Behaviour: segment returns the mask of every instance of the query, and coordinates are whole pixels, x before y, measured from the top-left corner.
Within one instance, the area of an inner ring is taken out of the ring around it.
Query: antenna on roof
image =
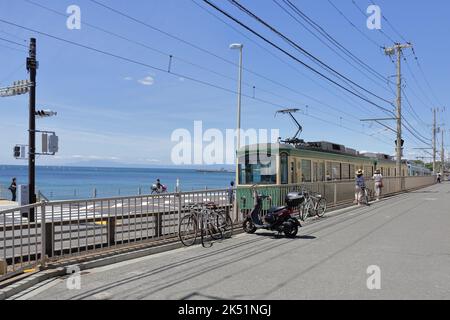
[[[298,129],[294,136],[294,137],[283,140],[281,142],[288,144],[298,145],[304,142],[302,140],[298,138],[299,134],[301,134],[303,130],[303,128],[297,120],[293,115],[293,113],[297,113],[301,109],[283,109],[285,110],[280,110],[275,113],[275,118],[277,114],[288,114],[292,119],[296,125],[297,125]]]

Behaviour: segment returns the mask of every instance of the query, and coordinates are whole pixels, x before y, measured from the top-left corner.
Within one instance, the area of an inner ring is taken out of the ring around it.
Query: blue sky
[[[171,133],[178,128],[193,129],[194,120],[202,120],[205,128],[234,129],[236,120],[236,95],[196,83],[181,77],[118,60],[5,24],[0,23],[0,38],[20,42],[34,35],[38,42],[38,108],[49,108],[59,112],[56,118],[38,120],[38,129],[56,131],[60,137],[60,152],[57,157],[39,157],[38,165],[60,165],[84,162],[123,165],[170,166],[171,140]],[[288,107],[300,107],[305,114],[297,114],[304,128],[302,138],[309,141],[327,140],[341,143],[356,149],[393,154],[394,135],[377,125],[363,124],[357,119],[387,116],[378,109],[336,88],[204,5],[202,1],[196,0],[201,6],[227,22],[240,32],[234,30],[196,5],[192,0],[111,1],[101,0],[107,5],[231,61],[238,61],[238,52],[227,49],[230,43],[244,43],[244,63],[246,68],[291,88],[294,92],[244,71],[244,93],[252,97],[254,85],[257,98]],[[173,56],[172,71],[236,91],[237,67],[111,12],[87,0],[32,0],[63,14],[69,5],[78,5],[82,11],[82,30],[66,29],[66,19],[22,0],[0,0],[0,18],[8,21],[148,64],[164,70],[168,65],[168,56],[125,41],[91,28],[83,23],[90,23]],[[450,71],[448,34],[450,30],[448,15],[450,3],[444,0],[420,1],[393,1],[381,0],[375,2],[398,31],[414,44],[417,55],[435,94],[431,93],[410,51],[404,51],[413,73],[404,65],[405,90],[421,121],[417,121],[405,102],[405,118],[424,136],[431,137],[431,107],[445,106],[449,100],[448,79]],[[394,102],[392,93],[376,84],[343,60],[282,11],[272,0],[243,0],[241,3],[275,26],[315,55],[359,84]],[[395,74],[395,67],[383,52],[354,29],[327,1],[293,0],[296,5],[354,54],[386,77]],[[27,96],[0,99],[0,164],[23,164],[11,158],[14,144],[27,142]],[[244,128],[279,128],[282,136],[288,136],[296,130],[287,118],[273,116],[278,107],[248,98],[243,98],[242,124]],[[27,49],[0,40],[0,86],[5,86],[16,80],[28,78],[24,66]],[[380,32],[366,29],[366,19],[349,0],[333,1],[361,32],[374,41],[383,45],[391,44]],[[225,1],[213,1],[292,53],[287,45]],[[413,148],[424,146],[406,132],[406,156],[413,159],[419,152]],[[395,40],[402,41],[384,20],[382,30]],[[188,61],[227,76],[225,78],[183,62]],[[355,0],[361,8],[367,8],[372,2],[364,0]],[[439,115],[441,123],[447,122],[449,110]],[[306,58],[295,52],[296,56],[311,64]],[[371,97],[386,108],[391,106]],[[416,84],[412,74],[417,78],[420,88]]]

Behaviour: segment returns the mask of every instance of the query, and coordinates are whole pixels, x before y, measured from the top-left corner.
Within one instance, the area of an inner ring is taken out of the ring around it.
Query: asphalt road
[[[227,241],[215,243],[212,248],[195,247],[177,250],[87,271],[81,275],[81,290],[68,290],[66,278],[50,280],[15,298],[26,299],[251,299],[450,299],[450,184],[443,184],[403,195],[365,207],[342,213],[337,213],[302,227],[298,239],[286,239],[264,231],[254,235],[240,234]],[[379,266],[381,289],[369,290],[367,284],[369,266]]]

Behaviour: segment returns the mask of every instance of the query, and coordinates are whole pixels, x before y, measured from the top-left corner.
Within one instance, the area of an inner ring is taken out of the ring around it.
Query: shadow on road
[[[254,234],[257,236],[266,237],[270,237],[274,239],[287,239],[287,237],[282,234],[279,234],[275,232],[259,232]],[[293,239],[313,240],[317,238],[316,237],[308,235],[303,235],[305,236],[297,236],[294,238]]]

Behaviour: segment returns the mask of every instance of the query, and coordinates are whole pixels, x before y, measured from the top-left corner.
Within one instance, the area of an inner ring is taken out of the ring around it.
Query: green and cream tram
[[[238,154],[239,160],[239,186],[258,184],[258,185],[278,185],[347,180],[353,179],[357,170],[362,169],[366,177],[372,177],[376,169],[379,169],[384,177],[393,177],[397,176],[396,162],[390,156],[382,154],[361,154],[355,150],[346,147],[342,145],[326,142],[316,142],[312,143],[304,143],[300,145],[278,144],[264,144],[247,146],[241,149]],[[409,162],[403,160],[401,176],[412,176]],[[421,175],[430,175],[429,171],[422,170]]]

